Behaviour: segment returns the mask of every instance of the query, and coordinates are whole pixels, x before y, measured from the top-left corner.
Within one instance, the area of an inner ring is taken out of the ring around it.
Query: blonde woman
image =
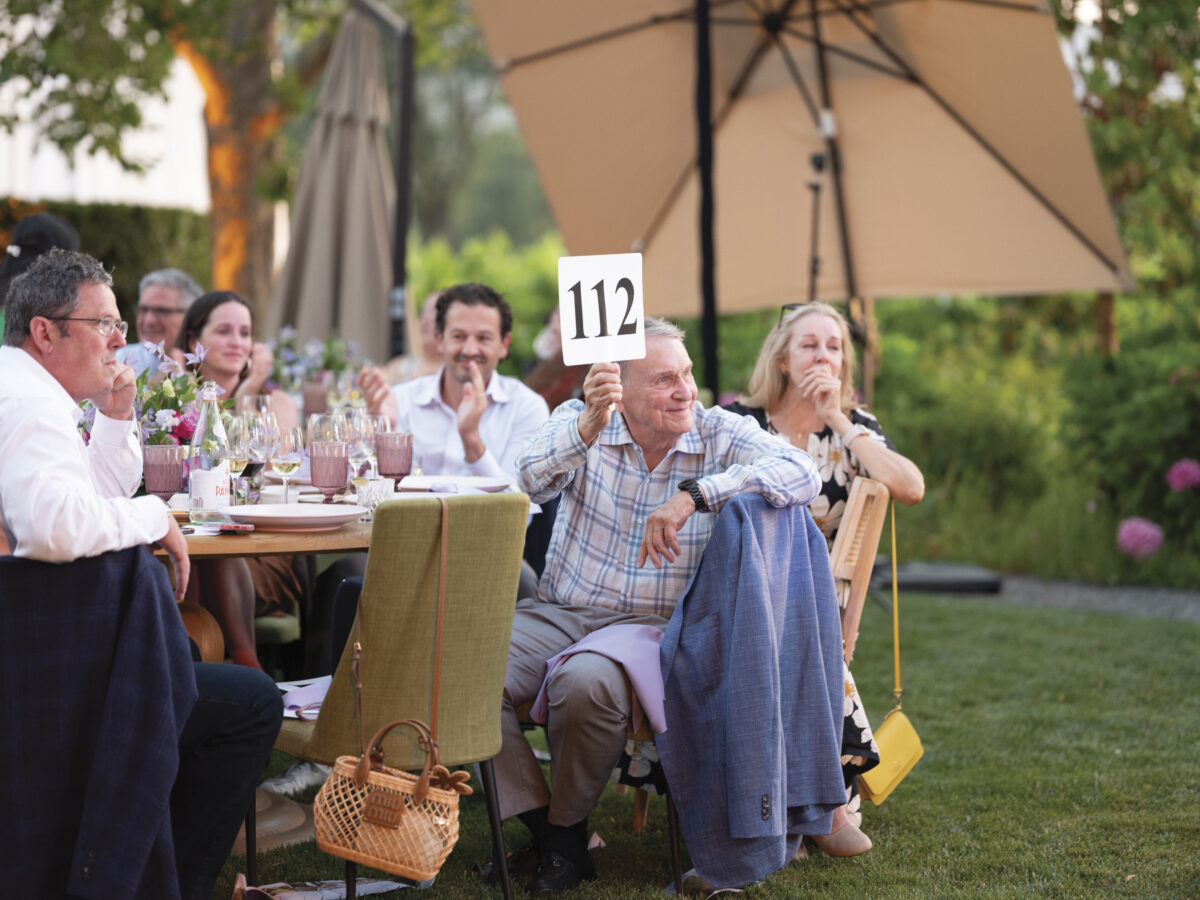
[[[921,500],[924,492],[923,475],[913,462],[897,452],[874,416],[853,402],[854,350],[846,320],[835,308],[823,303],[785,305],[778,323],[764,342],[746,393],[737,402],[724,407],[732,412],[753,416],[761,426],[807,452],[817,464],[823,483],[820,495],[808,507],[815,521],[832,546],[853,479],[862,474],[884,483],[896,500],[909,506]],[[847,806],[835,813],[832,834],[814,839],[830,855],[859,855],[872,847],[869,838],[858,829],[861,805],[857,790],[857,775],[877,765],[878,755],[871,730],[848,667],[844,672],[847,684],[842,759],[847,788]]]

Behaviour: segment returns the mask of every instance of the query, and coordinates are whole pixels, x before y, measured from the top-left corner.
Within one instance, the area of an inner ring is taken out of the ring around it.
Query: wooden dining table
[[[330,530],[285,532],[256,529],[251,532],[237,532],[214,535],[186,535],[188,555],[192,560],[237,557],[255,557],[336,553],[367,550],[370,545],[372,525],[354,521]],[[160,549],[155,552],[161,556],[164,552]]]
[[[186,535],[188,554],[191,560],[339,553],[368,550],[370,544],[372,524],[353,521],[330,530],[285,532],[256,529],[250,532],[234,532],[215,535]],[[180,612],[189,635],[199,647],[203,662],[217,662],[225,657],[224,639],[216,621],[209,612],[194,602],[180,603]],[[160,547],[153,552],[166,563],[166,552]]]

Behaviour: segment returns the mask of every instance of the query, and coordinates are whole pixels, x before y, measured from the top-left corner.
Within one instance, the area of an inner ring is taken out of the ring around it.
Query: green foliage
[[[500,227],[516,246],[522,246],[538,239],[554,229],[554,224],[535,171],[519,136],[513,130],[490,133],[477,143],[473,159],[462,184],[453,196],[448,228],[450,242],[457,245],[472,237]]]
[[[1166,292],[1200,281],[1200,177],[1193,164],[1200,154],[1200,74],[1195,63],[1200,57],[1200,25],[1194,0],[1156,0],[1152,3],[1130,3],[1123,0],[1057,0],[1059,30],[1066,36],[1076,32],[1075,15],[1095,6],[1100,14],[1096,26],[1075,36],[1086,41],[1086,49],[1072,68],[1085,85],[1081,104],[1105,186],[1116,213],[1135,274],[1143,288]]]
[[[101,260],[113,274],[115,295],[123,317],[133,325],[135,320],[134,311],[138,298],[138,283],[145,272],[164,267],[175,267],[187,272],[204,285],[211,269],[208,217],[190,211],[125,205],[55,202],[28,204],[13,198],[0,199],[0,237],[6,237],[17,221],[35,212],[46,211],[61,216],[77,229],[81,238],[81,249]],[[136,335],[131,330],[129,340],[134,340]]]
[[[1077,450],[1078,464],[1084,466],[1120,516],[1142,515],[1163,526],[1169,547],[1193,555],[1200,554],[1200,493],[1193,489],[1181,495],[1171,491],[1164,480],[1169,466],[1181,458],[1200,455],[1200,370],[1197,366],[1197,337],[1171,346],[1123,352],[1108,365],[1094,359],[1081,359],[1070,368],[1067,386],[1073,402],[1068,422],[1079,438],[1071,443]]]

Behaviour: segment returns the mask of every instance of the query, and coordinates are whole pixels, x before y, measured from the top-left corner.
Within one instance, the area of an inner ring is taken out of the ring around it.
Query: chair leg
[[[665,795],[667,809],[669,832],[671,848],[672,871],[676,896],[683,896],[683,877],[681,861],[680,836],[678,813],[669,789]]]
[[[347,859],[345,864],[346,900],[356,900],[357,863]]]
[[[503,897],[507,900],[511,900],[512,894],[507,862],[495,781],[493,763],[491,759],[480,762],[479,766],[480,776],[484,791],[493,841],[493,871],[498,873]]]
[[[633,828],[636,833],[640,833],[644,832],[648,815],[649,795],[647,791],[640,789],[636,789],[634,796]]]
[[[256,795],[251,797],[251,802],[245,820],[245,837],[246,871],[247,883],[252,886],[257,885],[256,862]]]

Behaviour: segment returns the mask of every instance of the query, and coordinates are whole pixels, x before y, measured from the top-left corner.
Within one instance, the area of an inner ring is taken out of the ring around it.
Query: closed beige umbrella
[[[387,92],[376,29],[365,16],[352,10],[344,15],[325,73],[316,113],[305,149],[300,177],[292,207],[291,238],[287,258],[275,288],[270,325],[275,332],[284,324],[293,324],[302,340],[327,337],[332,331],[358,343],[363,354],[377,362],[389,358],[388,300],[393,281],[391,231],[396,189],[386,138],[389,119]]]
[[[721,312],[758,309],[809,297],[815,153],[828,161],[819,183],[816,297],[826,299],[1127,289],[1132,282],[1062,58],[1052,17],[1040,0],[985,3],[965,0],[711,0],[710,5],[717,309]],[[647,313],[697,316],[700,312],[695,80],[695,8],[685,0],[617,0],[588,4],[514,0],[475,0],[478,19],[571,254],[643,251]]]

